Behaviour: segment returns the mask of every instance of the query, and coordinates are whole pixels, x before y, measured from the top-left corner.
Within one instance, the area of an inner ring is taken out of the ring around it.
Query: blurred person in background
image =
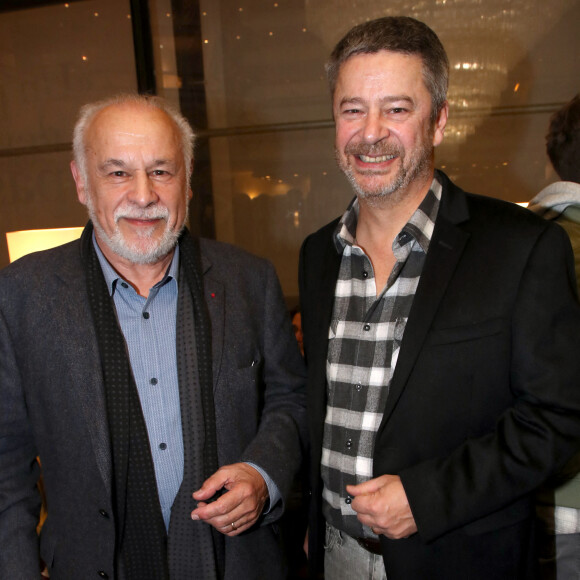
[[[578,288],[580,294],[580,93],[552,116],[546,140],[547,153],[552,165],[560,179],[546,187],[531,200],[529,208],[546,219],[557,223],[565,229],[571,241],[575,257],[575,266]],[[574,457],[565,467],[538,495],[537,513],[540,521],[539,540],[539,554],[540,576],[543,580],[577,580],[580,576],[580,454]]]

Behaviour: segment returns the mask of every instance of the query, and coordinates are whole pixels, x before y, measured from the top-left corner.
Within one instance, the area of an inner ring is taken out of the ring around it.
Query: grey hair
[[[84,180],[87,180],[86,165],[86,147],[85,138],[87,130],[98,113],[110,106],[128,104],[141,105],[159,110],[167,114],[175,124],[181,136],[182,150],[186,169],[187,183],[189,183],[193,168],[193,150],[195,138],[195,134],[191,126],[185,117],[160,97],[127,93],[123,93],[109,98],[84,105],[80,110],[78,118],[73,131],[73,154],[74,160]]]
[[[423,76],[425,84],[431,96],[432,106],[431,117],[434,122],[446,101],[449,73],[449,61],[444,48],[434,31],[425,24],[411,17],[399,16],[391,16],[377,19],[357,25],[348,32],[336,45],[325,67],[331,94],[333,98],[340,68],[350,57],[360,54],[373,54],[384,50],[419,56],[423,63]]]

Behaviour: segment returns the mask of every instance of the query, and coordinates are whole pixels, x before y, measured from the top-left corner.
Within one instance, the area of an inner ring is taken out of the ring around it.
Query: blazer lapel
[[[311,276],[310,284],[314,285],[314,291],[308,293],[308,297],[303,296],[302,301],[308,300],[312,320],[308,332],[310,344],[308,351],[313,355],[306,361],[309,368],[309,388],[307,393],[309,414],[318,420],[311,422],[312,451],[313,455],[312,459],[318,465],[320,461],[321,448],[327,401],[326,376],[326,366],[328,346],[328,336],[333,310],[335,289],[341,262],[341,255],[337,252],[332,235],[326,235],[325,240],[325,245],[320,255],[314,260],[306,274]]]
[[[381,432],[393,411],[404,388],[429,331],[441,300],[450,281],[470,235],[456,225],[468,218],[468,213],[465,194],[453,185],[443,174],[439,173],[443,183],[443,195],[434,231],[421,277],[404,334],[400,352],[379,431]]]
[[[212,345],[212,364],[214,391],[217,385],[221,368],[223,349],[223,345],[225,334],[225,288],[221,282],[211,275],[212,264],[208,257],[203,254],[203,246],[202,249],[202,270],[204,285],[204,295],[208,310],[211,323]]]
[[[67,359],[62,361],[64,366],[69,368],[71,380],[69,385],[63,384],[63,388],[70,389],[62,395],[74,402],[84,417],[98,469],[108,492],[111,493],[112,473],[112,463],[104,387],[100,357],[87,296],[85,279],[81,265],[76,264],[58,276],[62,281],[61,290],[58,294],[63,310],[59,323],[61,328],[55,336],[66,337],[68,346],[63,345],[62,351]],[[82,470],[84,466],[78,466]]]

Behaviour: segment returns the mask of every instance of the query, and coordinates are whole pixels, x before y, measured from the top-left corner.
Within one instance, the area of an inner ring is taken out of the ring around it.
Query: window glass
[[[499,1],[447,0],[427,2],[353,0],[277,0],[201,0],[201,20],[216,231],[217,238],[235,243],[274,260],[287,295],[296,294],[296,264],[300,243],[305,236],[343,212],[353,192],[334,166],[332,118],[323,65],[334,45],[351,26],[378,16],[404,14],[423,20],[437,32],[447,50],[451,65],[450,92],[450,117],[444,142],[436,151],[436,164],[467,190],[516,202],[527,201],[555,177],[546,158],[544,138],[550,115],[577,92],[580,75],[580,39],[576,29],[580,18],[579,0],[556,0],[548,5],[538,0]]]
[[[0,191],[2,206],[0,213],[0,268],[8,263],[5,232],[26,229],[81,226],[86,222],[86,212],[78,202],[69,168],[72,129],[81,104],[119,92],[137,90],[130,4],[129,0],[87,0],[5,12],[0,12],[0,106],[2,113],[2,129],[0,133]]]

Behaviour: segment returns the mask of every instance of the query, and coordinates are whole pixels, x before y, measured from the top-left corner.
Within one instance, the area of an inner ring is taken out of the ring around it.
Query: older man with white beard
[[[125,95],[83,107],[75,129],[71,167],[80,202],[87,206],[90,220],[80,241],[23,258],[0,273],[0,523],[0,577],[16,579],[38,577],[40,557],[47,564],[52,579],[91,578],[152,579],[284,578],[285,572],[273,523],[279,516],[300,461],[304,414],[304,370],[272,265],[233,247],[192,237],[184,227],[191,193],[189,183],[193,162],[193,131],[185,119],[159,98]],[[38,545],[37,455],[42,465],[48,513]]]

